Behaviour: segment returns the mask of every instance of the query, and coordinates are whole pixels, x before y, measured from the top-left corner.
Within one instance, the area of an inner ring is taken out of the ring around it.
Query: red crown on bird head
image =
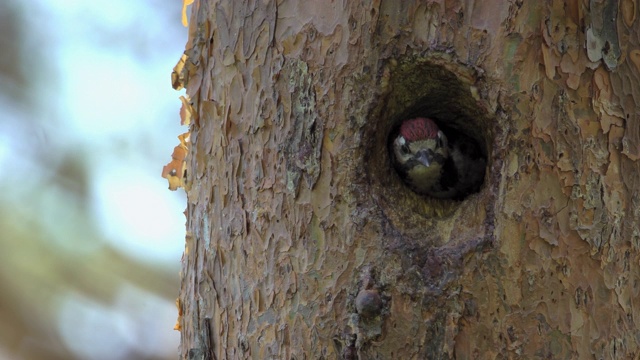
[[[413,141],[427,139],[432,139],[436,138],[439,129],[435,122],[432,119],[419,117],[409,120],[405,120],[402,124],[400,128],[400,135],[404,137],[407,141]]]

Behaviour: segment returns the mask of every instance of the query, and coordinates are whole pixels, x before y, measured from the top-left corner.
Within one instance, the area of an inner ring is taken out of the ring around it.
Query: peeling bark
[[[597,359],[635,358],[640,354],[638,328],[640,320],[640,197],[640,136],[639,121],[640,30],[637,1],[342,1],[202,1],[193,3],[187,50],[173,78],[174,86],[187,88],[190,137],[184,184],[188,194],[187,231],[180,298],[181,358],[326,359],[564,358]],[[482,143],[489,163],[482,190],[459,202],[423,198],[407,188],[392,168],[387,150],[388,134],[405,116],[426,113],[451,126],[469,132]]]

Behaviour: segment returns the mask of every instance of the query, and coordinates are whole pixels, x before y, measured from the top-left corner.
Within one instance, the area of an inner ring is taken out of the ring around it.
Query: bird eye
[[[406,155],[410,153],[410,150],[403,136],[398,136],[398,137],[395,141],[395,146],[397,146],[398,147],[400,152],[402,155]]]

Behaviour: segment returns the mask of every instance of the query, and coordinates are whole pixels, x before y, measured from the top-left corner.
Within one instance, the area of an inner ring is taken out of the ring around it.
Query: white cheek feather
[[[449,145],[448,144],[447,138],[442,131],[438,131],[437,136],[439,143],[441,147],[445,148]]]

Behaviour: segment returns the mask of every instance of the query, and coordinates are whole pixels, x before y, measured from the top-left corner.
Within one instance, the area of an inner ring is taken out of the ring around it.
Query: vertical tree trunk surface
[[[189,41],[182,64],[176,68],[174,86],[188,89],[183,118],[191,121],[189,150],[183,182],[188,194],[187,235],[180,300],[181,358],[252,359],[492,359],[496,358],[551,359],[628,359],[640,357],[639,174],[640,143],[638,118],[640,59],[639,9],[636,0],[460,1],[204,0],[193,3]],[[392,167],[388,152],[389,135],[403,118],[428,116],[475,139],[488,160],[482,189],[460,201],[427,198],[410,191]]]

